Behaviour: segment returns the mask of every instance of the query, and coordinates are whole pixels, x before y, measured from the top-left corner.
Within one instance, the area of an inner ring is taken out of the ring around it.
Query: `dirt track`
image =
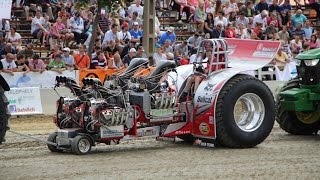
[[[25,138],[18,137],[12,133],[8,133],[7,142],[0,146],[0,180],[15,179],[309,179],[319,179],[320,171],[320,136],[305,137],[301,136],[292,136],[285,133],[276,125],[272,133],[267,140],[255,148],[247,149],[238,149],[208,148],[190,145],[185,144],[181,142],[160,142],[153,139],[144,139],[132,141],[127,141],[118,145],[100,145],[94,148],[91,154],[84,156],[78,156],[67,153],[58,154],[50,152],[45,145]],[[46,138],[48,133],[55,129],[51,118],[33,118],[15,119],[11,121],[11,129],[19,132],[31,134],[35,137]]]

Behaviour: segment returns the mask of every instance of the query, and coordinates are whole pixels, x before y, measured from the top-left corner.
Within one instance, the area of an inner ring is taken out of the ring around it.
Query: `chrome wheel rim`
[[[79,151],[82,153],[87,153],[89,151],[90,147],[90,143],[88,139],[84,138],[80,140],[78,144]]]
[[[253,93],[246,93],[239,97],[235,104],[234,109],[234,119],[237,125],[241,130],[246,132],[250,132],[254,131],[260,127],[262,123],[265,116],[265,107],[263,102],[261,98],[257,95]]]

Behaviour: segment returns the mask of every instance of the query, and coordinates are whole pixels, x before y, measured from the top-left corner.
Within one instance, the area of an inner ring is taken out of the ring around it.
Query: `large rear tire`
[[[291,134],[298,135],[312,135],[317,133],[319,129],[320,125],[320,113],[318,112],[304,112],[286,111],[282,109],[281,104],[280,102],[282,98],[279,95],[277,98],[277,113],[276,120],[282,129]],[[298,79],[294,79],[285,84],[280,91],[281,92],[294,88],[300,88]]]
[[[220,92],[216,106],[216,120],[217,142],[220,145],[233,148],[248,148],[256,146],[265,140],[270,133],[273,127],[275,118],[275,103],[270,89],[261,81],[249,75],[236,75],[227,82]]]

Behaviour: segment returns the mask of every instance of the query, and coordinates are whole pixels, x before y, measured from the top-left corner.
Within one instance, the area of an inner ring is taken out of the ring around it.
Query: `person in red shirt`
[[[233,23],[229,23],[227,26],[225,33],[226,34],[226,38],[236,38],[236,33],[234,28],[232,24]]]

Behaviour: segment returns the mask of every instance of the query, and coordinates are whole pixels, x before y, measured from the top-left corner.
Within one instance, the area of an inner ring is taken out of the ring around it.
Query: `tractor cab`
[[[296,56],[297,61],[296,65],[297,67],[297,71],[299,79],[300,84],[303,85],[318,85],[320,82],[320,65],[319,61],[320,55],[320,49],[315,49],[301,53]]]

